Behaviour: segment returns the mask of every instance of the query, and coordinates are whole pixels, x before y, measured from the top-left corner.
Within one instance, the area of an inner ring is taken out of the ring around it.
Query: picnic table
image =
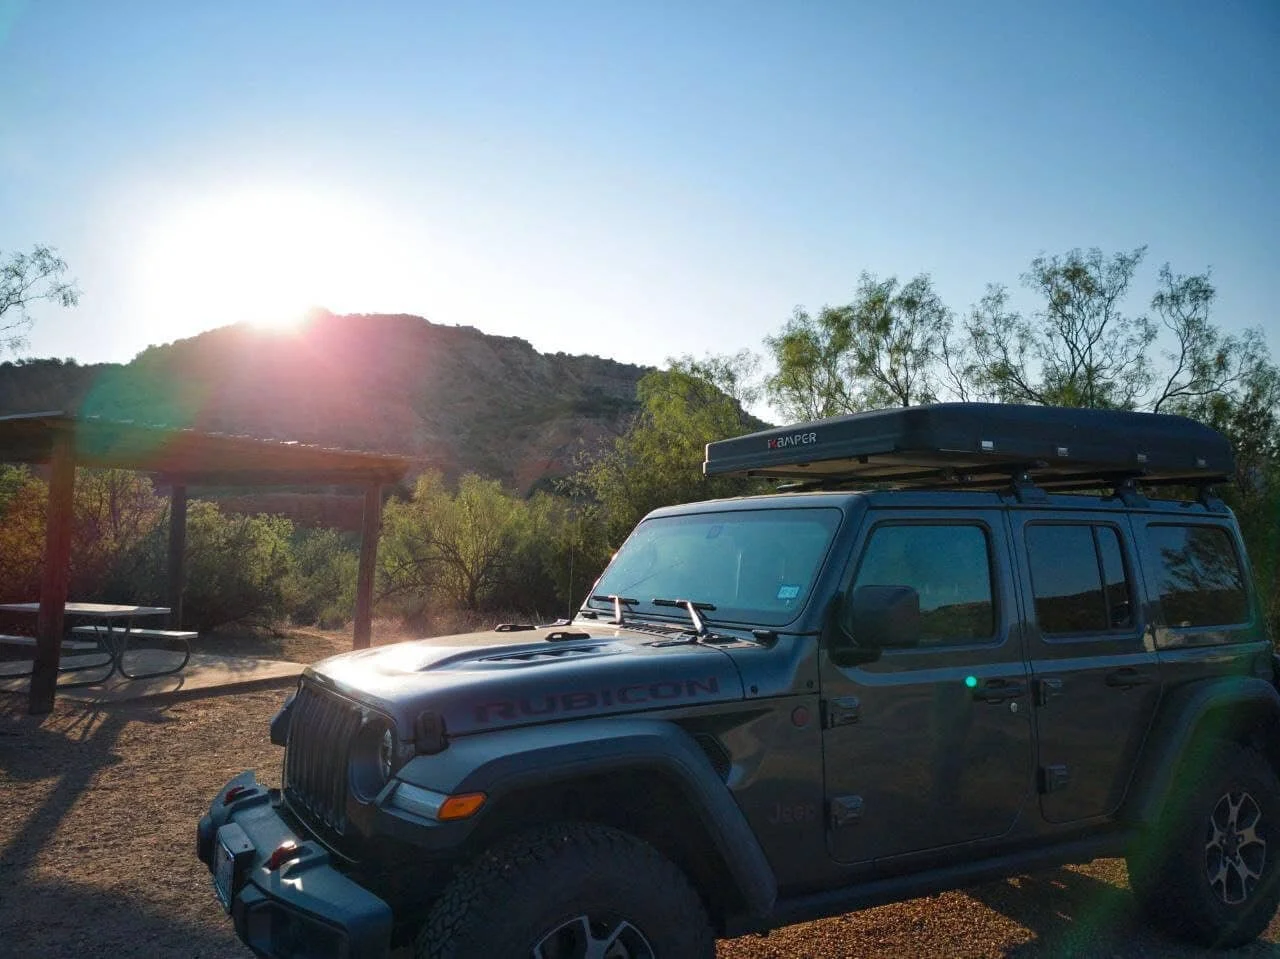
[[[98,668],[109,664],[107,675],[91,680],[91,684],[103,683],[117,671],[127,679],[141,679],[173,674],[181,671],[190,659],[189,640],[198,635],[193,632],[139,628],[134,625],[136,619],[169,615],[171,610],[167,607],[78,602],[67,602],[64,607],[64,614],[91,621],[88,625],[74,627],[72,633],[79,635],[89,635],[95,638],[99,650],[109,657],[108,662],[70,668],[76,670]],[[181,643],[182,658],[177,666],[158,670],[132,673],[125,668],[124,658],[132,639],[157,639]],[[39,602],[0,603],[0,611],[31,614],[39,614]]]

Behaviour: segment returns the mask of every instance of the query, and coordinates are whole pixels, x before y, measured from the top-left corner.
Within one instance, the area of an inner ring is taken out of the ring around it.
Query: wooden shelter
[[[35,652],[29,698],[30,713],[51,711],[56,689],[68,588],[75,468],[79,466],[123,469],[149,473],[171,489],[168,565],[168,593],[174,627],[181,624],[184,585],[187,489],[192,486],[254,486],[337,485],[364,489],[364,505],[354,627],[354,647],[368,647],[371,636],[373,583],[383,486],[400,481],[411,465],[407,458],[224,434],[145,426],[54,412],[0,416],[0,462],[48,465],[50,473],[46,539]]]

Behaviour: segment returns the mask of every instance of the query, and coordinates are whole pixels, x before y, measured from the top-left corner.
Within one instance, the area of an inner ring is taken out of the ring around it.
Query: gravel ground
[[[207,873],[193,855],[194,826],[210,797],[230,776],[253,766],[272,779],[278,771],[279,751],[267,742],[267,721],[284,695],[278,689],[158,705],[137,704],[98,709],[62,703],[43,721],[25,715],[22,697],[0,695],[0,956],[91,959],[247,957],[212,895]],[[1096,957],[1187,957],[1201,954],[1144,930],[1136,918],[1121,861],[1101,860],[1087,866],[1060,869],[779,930],[769,935],[722,942],[718,959],[801,959],[805,957]],[[1274,921],[1263,941],[1233,955],[1280,957],[1280,923]]]

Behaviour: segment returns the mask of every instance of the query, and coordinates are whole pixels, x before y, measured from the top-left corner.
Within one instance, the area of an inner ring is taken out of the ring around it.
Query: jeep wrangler
[[[717,939],[1068,863],[1123,855],[1138,905],[1166,930],[1213,948],[1247,943],[1265,929],[1280,901],[1280,698],[1275,661],[1236,522],[1211,487],[1233,476],[1232,450],[1222,434],[1183,418],[1140,413],[944,403],[853,415],[709,444],[704,472],[779,478],[789,491],[658,509],[637,525],[572,619],[549,626],[500,625],[484,644],[417,641],[350,653],[312,665],[270,726],[272,742],[284,747],[282,789],[265,788],[247,771],[222,788],[198,826],[198,853],[239,936],[258,956],[370,959],[411,943],[419,959],[712,957]],[[1184,499],[1147,498],[1160,485]]]

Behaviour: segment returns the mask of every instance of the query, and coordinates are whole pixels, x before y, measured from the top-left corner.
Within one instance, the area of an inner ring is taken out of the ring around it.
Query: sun
[[[253,327],[269,332],[289,333],[294,332],[302,326],[308,314],[306,310],[296,310],[292,311],[285,311],[273,316],[263,315],[247,321]]]
[[[216,190],[158,216],[137,258],[137,318],[156,342],[221,325],[246,323],[267,331],[286,332],[298,328],[318,303],[336,309],[372,298],[380,269],[377,237],[386,235],[366,208],[334,192],[277,185]]]

